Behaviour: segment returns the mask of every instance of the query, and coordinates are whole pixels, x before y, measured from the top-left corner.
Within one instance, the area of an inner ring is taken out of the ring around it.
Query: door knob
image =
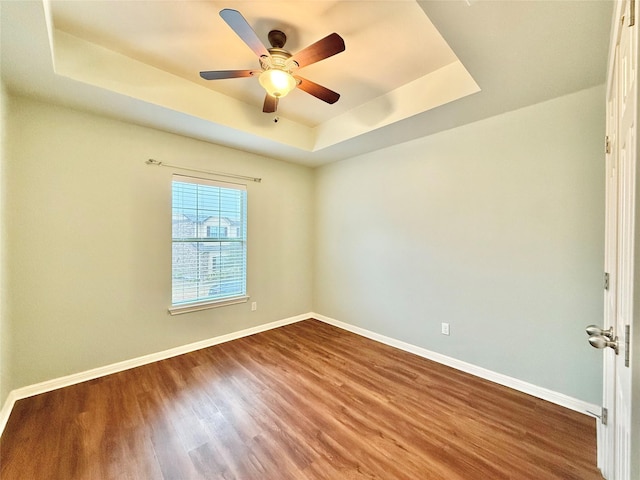
[[[613,330],[613,326],[606,330],[604,330],[600,327],[596,325],[590,325],[586,328],[586,332],[590,337],[595,336],[603,336],[608,338],[608,340],[613,340],[614,335]],[[597,347],[600,348],[605,348],[603,347]]]
[[[614,349],[615,353],[618,354],[619,350],[618,344],[618,340],[617,336],[614,340],[602,335],[591,335],[588,340],[590,344],[594,347],[599,349],[603,349],[607,347]]]

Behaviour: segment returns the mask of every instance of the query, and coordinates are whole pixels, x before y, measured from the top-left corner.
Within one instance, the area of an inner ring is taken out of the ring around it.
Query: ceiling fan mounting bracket
[[[269,42],[273,48],[282,49],[286,43],[287,39],[286,34],[279,30],[271,30],[268,34],[268,38]]]

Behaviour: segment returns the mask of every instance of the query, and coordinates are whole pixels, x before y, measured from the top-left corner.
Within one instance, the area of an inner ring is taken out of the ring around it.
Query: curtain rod
[[[226,173],[206,170],[179,166],[170,164],[152,159],[148,159],[145,163],[151,165],[170,167],[178,169],[210,174],[220,176],[231,178],[240,179],[251,181],[259,183],[262,181],[262,178],[246,176],[235,174]]]

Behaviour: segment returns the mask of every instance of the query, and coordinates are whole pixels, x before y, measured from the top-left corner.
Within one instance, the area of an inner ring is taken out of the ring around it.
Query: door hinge
[[[609,290],[610,282],[610,278],[609,273],[605,272],[604,275],[604,289],[608,291]]]
[[[588,413],[599,419],[600,419],[602,425],[607,425],[608,423],[608,410],[606,407],[602,407],[601,410],[601,414],[599,415],[594,412],[587,410],[587,414]]]
[[[607,135],[605,138],[605,152],[606,154],[610,154],[611,152],[611,144],[609,136]]]
[[[630,3],[630,10],[629,27],[633,27],[635,24],[635,0],[631,0]]]

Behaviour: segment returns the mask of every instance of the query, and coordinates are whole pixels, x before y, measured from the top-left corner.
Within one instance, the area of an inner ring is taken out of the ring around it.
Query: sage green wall
[[[14,388],[47,380],[309,312],[312,305],[312,210],[314,174],[311,169],[51,105],[16,97],[10,103],[10,128],[8,138],[7,192],[11,202],[7,217],[9,235],[7,253],[13,335]],[[263,183],[248,183],[248,291],[259,310],[251,312],[249,303],[175,316],[167,314],[171,288],[171,233],[170,210],[172,169],[144,165],[148,157],[174,164],[262,177]]]
[[[6,262],[7,256],[5,252],[7,235],[6,228],[6,219],[7,203],[6,198],[5,165],[7,157],[5,153],[6,143],[8,97],[4,84],[0,81],[0,407],[1,409],[12,387],[11,362],[11,340],[8,309],[7,308],[7,275]]]
[[[19,97],[10,97],[4,178],[12,208],[4,208],[7,231],[4,260],[9,288],[8,305],[12,322],[12,389],[315,310],[328,316],[593,403],[601,402],[601,356],[586,343],[583,326],[602,320],[603,192],[602,134],[604,130],[603,87],[599,87],[314,170]],[[262,184],[249,183],[249,292],[260,308],[255,313],[245,304],[171,317],[166,311],[170,292],[170,169],[144,165],[147,158],[265,178]],[[451,323],[451,337],[439,335],[442,321]]]
[[[602,283],[604,219],[604,87],[597,87],[400,145],[319,168],[316,181],[316,240],[314,278],[314,310],[330,317],[595,404],[601,401],[602,354],[587,345],[584,326],[601,322],[603,312]],[[451,336],[440,335],[441,321],[450,323]]]

